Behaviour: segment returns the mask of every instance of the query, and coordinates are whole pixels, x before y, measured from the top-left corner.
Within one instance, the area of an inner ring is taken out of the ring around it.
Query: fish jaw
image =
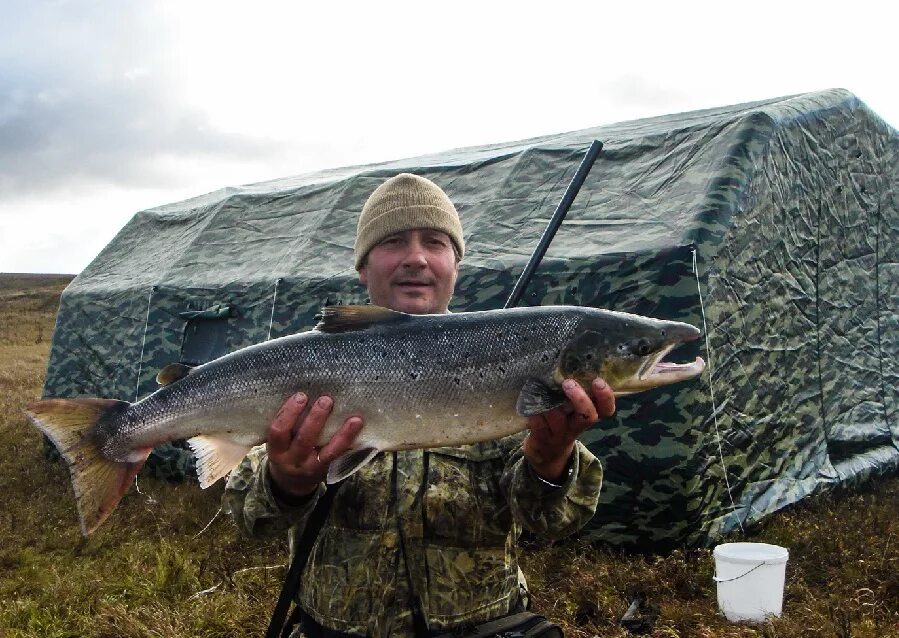
[[[615,396],[626,396],[691,379],[700,375],[705,370],[705,363],[703,359],[697,356],[693,362],[687,363],[676,363],[662,360],[667,352],[671,347],[657,357],[647,360],[638,373],[615,386],[614,391]]]

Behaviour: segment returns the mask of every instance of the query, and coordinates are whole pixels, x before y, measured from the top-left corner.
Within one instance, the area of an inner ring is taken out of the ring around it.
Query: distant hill
[[[65,274],[4,273],[0,273],[0,303],[4,306],[3,310],[7,312],[15,310],[52,310],[54,315],[59,302],[59,297],[67,285],[74,279],[75,275]]]
[[[18,273],[0,273],[0,290],[5,290],[19,288],[23,289],[36,287],[67,285],[77,275],[67,274]]]

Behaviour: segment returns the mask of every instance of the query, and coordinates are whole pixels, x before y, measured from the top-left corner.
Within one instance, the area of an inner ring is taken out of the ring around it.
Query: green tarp
[[[899,216],[897,212],[898,134],[846,90],[833,90],[617,124],[516,142],[456,150],[399,161],[327,171],[235,188],[138,213],[67,289],[62,298],[45,389],[45,396],[101,396],[132,401],[155,390],[155,373],[169,362],[200,360],[276,336],[310,328],[321,305],[366,301],[351,264],[356,218],[368,194],[387,177],[406,171],[425,175],[443,187],[460,210],[468,246],[452,310],[501,308],[588,146],[596,138],[605,146],[524,297],[524,305],[571,304],[595,306],[690,322],[707,330],[707,338],[674,354],[679,361],[702,355],[710,365],[701,379],[619,401],[618,417],[586,433],[583,439],[603,461],[607,475],[598,513],[584,535],[591,540],[656,549],[705,544],[821,489],[896,470],[899,460],[896,387],[899,380]],[[150,470],[177,477],[186,471],[184,450],[166,449],[151,457]]]

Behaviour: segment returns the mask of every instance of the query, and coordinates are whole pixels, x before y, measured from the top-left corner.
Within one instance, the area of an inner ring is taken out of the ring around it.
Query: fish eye
[[[622,353],[627,351],[627,347],[626,344],[622,343],[620,344],[619,344],[617,348],[619,352],[623,352]]]
[[[640,356],[645,356],[649,354],[652,350],[648,341],[644,340],[640,340],[637,345],[637,351]]]

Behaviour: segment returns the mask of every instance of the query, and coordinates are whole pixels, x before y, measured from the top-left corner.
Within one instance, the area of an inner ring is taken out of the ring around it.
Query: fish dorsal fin
[[[157,384],[164,386],[168,385],[188,376],[195,368],[182,363],[172,363],[167,365],[159,371],[156,377]]]
[[[326,482],[329,484],[333,484],[343,480],[353,474],[366,465],[381,451],[376,448],[363,448],[351,451],[339,457],[329,464]]]
[[[341,305],[323,307],[320,321],[315,327],[317,331],[328,333],[340,333],[364,329],[377,324],[408,320],[410,315],[374,305]]]
[[[525,382],[520,392],[516,406],[516,411],[522,416],[528,417],[543,413],[563,405],[568,397],[559,389],[550,387],[544,382],[532,378]]]

